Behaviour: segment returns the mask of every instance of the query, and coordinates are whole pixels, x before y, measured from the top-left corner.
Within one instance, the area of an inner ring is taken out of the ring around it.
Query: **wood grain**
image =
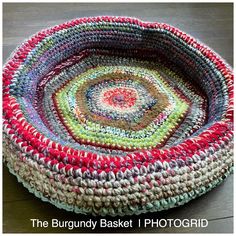
[[[233,65],[233,4],[213,3],[147,3],[97,3],[95,4],[75,3],[3,3],[3,62],[7,59],[15,48],[27,38],[41,29],[78,17],[101,15],[114,15],[133,16],[148,21],[152,21],[165,22],[173,25],[187,32],[209,46],[224,58],[231,65]],[[207,194],[181,207],[162,212],[145,214],[135,217],[125,217],[122,219],[133,220],[149,218],[158,219],[164,218],[197,219],[205,218],[209,220],[209,226],[206,228],[145,228],[138,228],[137,225],[133,228],[127,229],[96,229],[96,232],[105,232],[103,233],[119,232],[142,233],[140,232],[155,233],[228,233],[233,232],[233,176],[230,176],[224,183]],[[80,232],[88,233],[93,231],[81,228],[71,231],[60,229],[49,228],[45,229],[36,228],[32,228],[30,221],[31,218],[37,218],[50,221],[53,217],[62,220],[96,220],[100,217],[95,217],[79,215],[58,209],[50,204],[43,202],[32,195],[20,184],[19,184],[14,176],[10,175],[6,167],[3,167],[3,231],[9,233],[58,232],[62,233],[69,232]],[[118,219],[118,217],[112,218],[107,217],[107,219]]]

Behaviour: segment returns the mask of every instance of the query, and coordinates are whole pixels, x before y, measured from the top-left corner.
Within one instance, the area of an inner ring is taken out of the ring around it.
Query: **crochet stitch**
[[[233,71],[214,51],[180,30],[167,24],[146,22],[127,17],[104,17],[79,18],[40,32],[33,36],[19,47],[3,68],[3,143],[4,159],[9,169],[26,188],[44,201],[48,201],[58,207],[78,213],[98,215],[130,215],[164,210],[182,205],[212,189],[223,181],[233,171]]]

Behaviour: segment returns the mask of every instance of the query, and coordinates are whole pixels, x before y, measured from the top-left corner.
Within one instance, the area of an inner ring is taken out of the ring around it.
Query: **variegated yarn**
[[[207,192],[219,184],[233,171],[233,73],[231,68],[213,51],[190,36],[176,28],[162,23],[143,22],[137,19],[125,17],[92,17],[76,19],[40,32],[33,36],[19,47],[3,68],[3,117],[4,159],[10,170],[27,189],[38,197],[61,208],[79,213],[99,215],[127,215],[164,210],[181,205]]]

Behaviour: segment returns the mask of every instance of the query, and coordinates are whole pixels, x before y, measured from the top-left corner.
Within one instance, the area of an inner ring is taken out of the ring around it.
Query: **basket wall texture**
[[[37,33],[18,47],[3,68],[3,137],[4,159],[9,169],[28,190],[44,201],[48,201],[58,207],[78,213],[101,215],[128,215],[159,211],[179,206],[205,193],[220,184],[233,170],[233,71],[215,52],[179,29],[163,23],[153,23],[127,17],[104,17],[79,18]]]

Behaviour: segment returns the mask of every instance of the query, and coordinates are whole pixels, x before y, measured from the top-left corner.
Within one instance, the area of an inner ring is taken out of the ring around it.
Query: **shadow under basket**
[[[179,206],[207,192],[222,182],[233,171],[233,72],[223,59],[205,45],[175,27],[162,23],[144,22],[133,17],[103,17],[79,18],[37,33],[17,48],[3,68],[3,142],[4,160],[9,169],[26,188],[44,201],[49,202],[60,208],[78,213],[98,215],[128,215],[160,211]]]

